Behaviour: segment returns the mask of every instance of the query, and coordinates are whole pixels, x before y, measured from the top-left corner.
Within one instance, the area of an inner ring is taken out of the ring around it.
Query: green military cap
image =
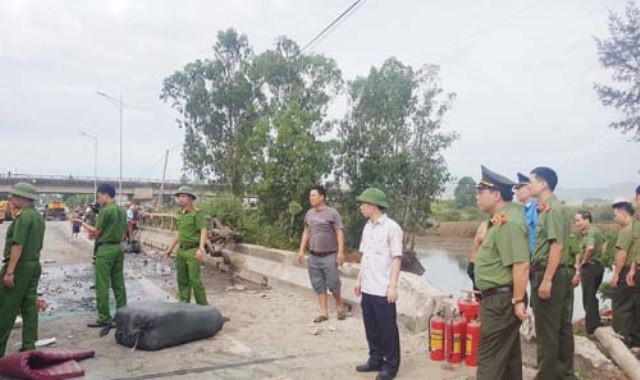
[[[505,177],[490,170],[486,167],[482,165],[481,167],[482,177],[478,184],[477,183],[476,188],[480,189],[484,188],[489,189],[494,189],[499,191],[503,191],[507,192],[512,190],[516,183]]]
[[[519,172],[517,174],[518,181],[516,185],[515,186],[516,189],[518,189],[526,185],[530,184],[530,178],[527,176]]]
[[[377,188],[367,188],[359,197],[358,195],[357,201],[363,203],[367,203],[376,205],[384,208],[388,208],[389,204],[386,196],[383,191]]]
[[[15,184],[9,191],[10,196],[16,196],[32,200],[36,200],[38,197],[37,191],[33,185],[27,183],[21,182]]]
[[[181,186],[175,194],[175,196],[180,196],[178,195],[185,194],[191,196],[194,200],[198,198],[196,197],[194,189],[190,186]]]

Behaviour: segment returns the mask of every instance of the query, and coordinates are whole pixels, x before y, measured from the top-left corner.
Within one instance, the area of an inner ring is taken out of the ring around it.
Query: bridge
[[[0,173],[0,193],[7,193],[13,185],[19,182],[27,182],[35,186],[40,194],[93,194],[95,190],[94,186],[95,182],[95,177],[39,175],[6,173]],[[159,195],[162,181],[153,179],[122,179],[122,195],[127,197],[127,199],[138,199],[143,200],[154,199]],[[163,195],[168,196],[173,195],[180,185],[180,181],[174,180],[165,180]],[[118,189],[118,179],[98,177],[97,184],[110,183]],[[204,191],[201,196],[213,196],[214,194],[210,191]],[[201,188],[203,186],[195,186]]]

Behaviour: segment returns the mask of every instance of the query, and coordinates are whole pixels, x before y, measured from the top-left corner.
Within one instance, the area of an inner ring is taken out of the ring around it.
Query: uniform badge
[[[542,203],[540,203],[537,208],[537,209],[539,213],[543,213],[549,211],[550,209],[550,205]]]
[[[492,225],[502,225],[506,223],[507,221],[506,215],[503,212],[502,214],[496,215],[495,214],[491,220]]]

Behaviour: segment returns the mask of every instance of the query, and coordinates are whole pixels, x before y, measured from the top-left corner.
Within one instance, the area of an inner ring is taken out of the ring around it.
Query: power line
[[[310,47],[316,42],[318,41],[334,27],[339,22],[343,19],[347,17],[359,4],[365,2],[362,0],[357,0],[353,3],[344,11],[329,24],[320,32],[307,43],[300,51],[301,54]]]

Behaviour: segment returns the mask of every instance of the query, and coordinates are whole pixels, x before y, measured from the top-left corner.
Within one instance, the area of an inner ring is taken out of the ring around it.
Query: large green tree
[[[603,84],[596,84],[595,88],[603,104],[607,106],[611,106],[622,112],[624,118],[610,123],[610,127],[632,135],[635,141],[640,141],[640,8],[634,2],[630,1],[627,6],[624,16],[611,12],[609,16],[608,27],[610,35],[608,39],[596,39],[599,58],[602,65],[613,72],[612,80],[615,85]]]
[[[351,188],[350,199],[351,212],[355,214],[355,196],[369,186],[378,186],[391,198],[391,213],[407,231],[414,231],[427,226],[431,203],[443,190],[450,177],[442,153],[456,138],[455,133],[443,131],[443,119],[454,98],[454,94],[444,92],[440,86],[438,68],[434,66],[425,66],[417,71],[391,57],[380,68],[372,67],[367,77],[358,77],[349,84],[349,113],[341,123],[339,132],[344,144],[336,174]],[[361,226],[354,222],[348,231],[353,241],[357,240],[357,235]]]
[[[476,202],[475,201],[476,190],[475,188],[476,182],[470,177],[466,176],[461,178],[458,182],[454,191],[454,195],[457,207],[462,208],[475,206]]]
[[[273,220],[287,221],[295,228],[299,227],[298,219],[302,212],[302,205],[305,204],[309,188],[320,181],[323,176],[330,173],[333,165],[330,150],[333,145],[331,140],[326,139],[326,134],[332,129],[332,123],[326,120],[327,107],[342,85],[341,73],[334,61],[320,55],[303,55],[295,42],[282,36],[276,43],[275,49],[268,50],[255,58],[252,73],[261,85],[260,89],[264,95],[259,126],[254,140],[263,139],[257,144],[264,147],[260,152],[262,156],[260,168],[260,183],[257,190],[265,216]]]
[[[161,99],[170,103],[179,112],[180,117],[177,121],[180,127],[185,130],[185,141],[183,155],[185,169],[195,178],[212,182],[237,195],[242,195],[247,185],[253,184],[256,175],[247,159],[247,142],[252,136],[259,117],[257,106],[260,95],[249,74],[254,54],[245,35],[240,35],[232,28],[218,33],[217,41],[213,48],[214,55],[212,59],[197,60],[187,65],[164,80]]]

